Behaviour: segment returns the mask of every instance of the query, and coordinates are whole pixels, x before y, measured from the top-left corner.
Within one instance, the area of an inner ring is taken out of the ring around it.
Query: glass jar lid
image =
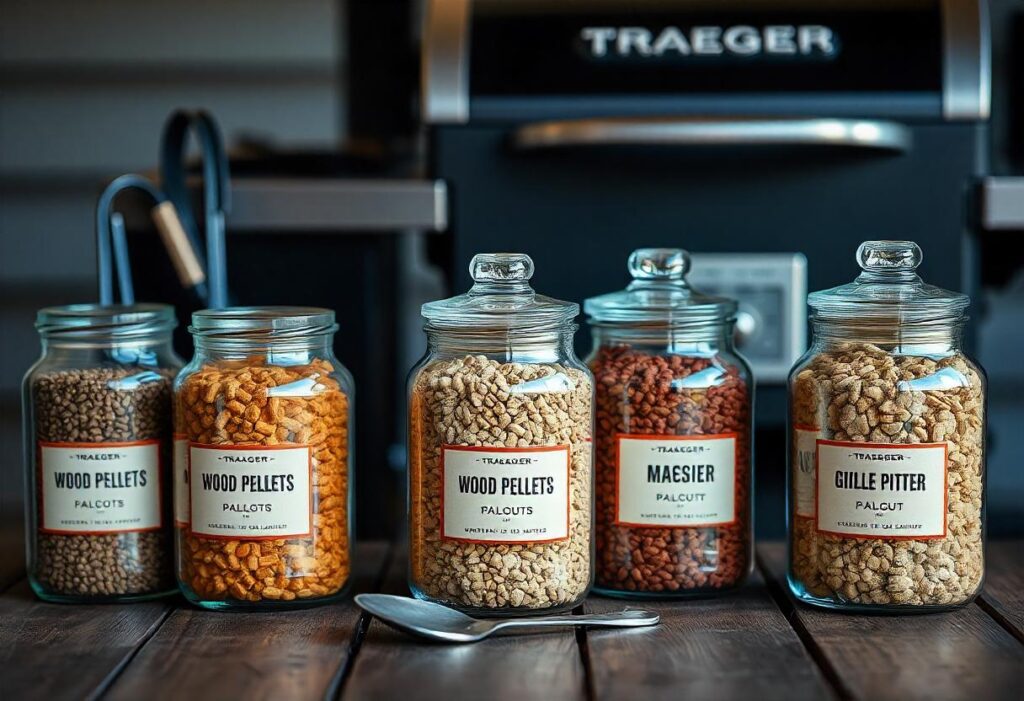
[[[813,319],[838,323],[854,323],[862,321],[877,321],[901,324],[947,322],[959,319],[971,301],[966,294],[954,292],[924,283],[915,271],[924,259],[920,247],[912,241],[880,241],[865,241],[857,248],[856,259],[862,271],[852,283],[808,294],[808,304],[813,309]]]
[[[529,284],[534,272],[534,263],[528,255],[519,253],[476,254],[468,265],[474,284],[468,292],[453,297],[424,304],[421,310],[428,330],[443,330],[471,333],[475,331],[522,331],[557,328],[571,322],[579,313],[579,305],[537,294]]]
[[[631,324],[668,326],[692,324],[719,323],[734,319],[737,309],[737,302],[728,298],[706,295],[692,288],[686,278],[691,266],[689,252],[676,248],[643,248],[633,251],[628,260],[628,268],[633,280],[624,290],[587,299],[583,306],[592,324],[625,325]]]
[[[281,306],[265,306],[261,307],[234,307],[201,310],[194,313],[189,331],[194,337],[224,340],[278,340],[297,339],[334,333],[338,327],[335,321],[335,314],[332,310],[313,307]]]
[[[97,304],[76,304],[44,308],[38,311],[35,326],[42,338],[58,340],[84,340],[115,343],[145,340],[153,336],[166,334],[173,330],[177,324],[173,306],[161,304],[103,305]]]

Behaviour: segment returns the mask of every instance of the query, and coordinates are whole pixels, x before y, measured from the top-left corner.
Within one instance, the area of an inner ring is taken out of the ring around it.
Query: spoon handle
[[[495,629],[509,627],[577,626],[632,627],[656,625],[660,620],[660,615],[654,612],[643,610],[627,610],[615,612],[596,614],[572,615],[563,615],[535,618],[509,619],[496,622]]]

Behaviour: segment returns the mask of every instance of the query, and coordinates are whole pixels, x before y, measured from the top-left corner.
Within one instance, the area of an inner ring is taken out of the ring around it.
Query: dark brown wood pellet
[[[36,441],[95,443],[161,440],[162,529],[158,531],[115,533],[100,535],[62,535],[37,532],[36,537],[35,562],[30,564],[36,583],[50,594],[99,598],[156,593],[174,588],[170,509],[171,488],[170,481],[171,392],[172,378],[170,371],[133,367],[117,367],[44,372],[31,378],[31,391]],[[37,487],[35,494],[37,510],[43,496]],[[125,380],[133,376],[147,381]]]

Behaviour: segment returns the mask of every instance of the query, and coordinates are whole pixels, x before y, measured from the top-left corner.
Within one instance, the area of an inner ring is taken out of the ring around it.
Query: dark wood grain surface
[[[1024,644],[1024,541],[1016,540],[990,543],[986,550],[987,563],[985,584],[980,600],[980,605],[991,615],[998,620]]]
[[[946,613],[895,616],[881,615],[854,615],[793,604],[789,613],[797,627],[809,635],[815,653],[820,655],[829,675],[837,682],[841,695],[860,699],[883,698],[906,699],[965,699],[1018,698],[1024,678],[1024,645],[975,603]],[[767,544],[758,549],[767,576],[780,590],[785,584],[786,562],[783,544]]]
[[[660,627],[633,631],[587,630],[509,634],[471,645],[450,646],[423,642],[394,631],[356,608],[350,597],[337,605],[280,613],[217,613],[191,608],[181,599],[130,605],[76,606],[46,604],[34,599],[24,578],[7,587],[0,599],[0,699],[185,699],[192,701],[231,699],[504,699],[655,700],[882,699],[1018,699],[1024,681],[1024,541],[990,543],[986,587],[978,602],[950,613],[910,616],[861,616],[818,610],[795,603],[785,588],[785,547],[774,542],[758,547],[759,567],[746,587],[731,596],[683,601],[623,601],[592,596],[578,612],[604,612],[626,607],[653,608],[663,616]],[[403,547],[371,542],[356,548],[355,590],[407,593]],[[20,576],[23,559],[21,544],[0,537],[0,584]]]
[[[475,644],[454,646],[420,641],[392,630],[375,618],[371,623],[344,689],[345,699],[381,699],[396,698],[395,690],[400,688],[402,701],[470,698],[486,698],[492,701],[534,699],[549,701],[586,698],[586,681],[581,653],[574,631],[548,632],[525,635],[499,635]],[[384,589],[388,593],[408,594],[406,583],[407,564],[404,553],[392,563]]]
[[[663,620],[658,627],[622,633],[618,631],[591,629],[585,633],[591,671],[597,699],[663,699],[672,700],[698,698],[803,699],[829,698],[832,692],[800,640],[767,591],[761,573],[755,572],[747,586],[725,597],[677,601],[627,601],[590,597],[585,610],[596,612],[615,611],[627,606],[656,610]]]
[[[156,602],[116,605],[63,605],[43,603],[35,598],[26,581],[22,581],[0,596],[0,670],[2,696],[6,699],[80,699],[98,695],[128,663],[141,645],[156,632],[172,609],[172,603]]]
[[[220,699],[241,698],[302,699],[322,696],[325,690],[340,683],[357,632],[360,613],[350,597],[339,604],[287,612],[239,614],[203,611],[184,605],[175,610],[156,634],[143,646],[130,666],[115,681],[108,694],[111,699]],[[354,593],[379,588],[388,549],[384,543],[358,545],[354,554]]]

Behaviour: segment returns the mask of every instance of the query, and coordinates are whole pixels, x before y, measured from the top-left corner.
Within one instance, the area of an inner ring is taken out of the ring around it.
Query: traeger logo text
[[[618,56],[622,57],[702,56],[727,55],[746,56],[764,55],[793,56],[834,56],[837,51],[835,35],[829,27],[818,25],[770,25],[759,28],[746,25],[737,25],[729,27],[709,26],[696,26],[686,30],[673,26],[666,27],[658,31],[642,27],[584,27],[579,34],[587,46],[592,57]]]

